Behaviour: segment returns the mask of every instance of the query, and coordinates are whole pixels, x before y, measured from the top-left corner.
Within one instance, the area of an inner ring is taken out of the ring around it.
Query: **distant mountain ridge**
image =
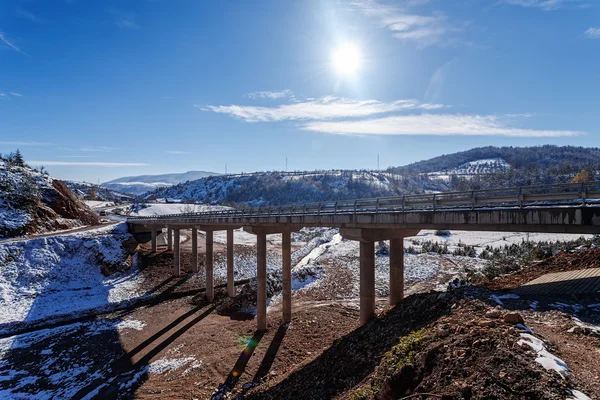
[[[140,195],[158,188],[171,186],[180,183],[200,179],[209,176],[219,175],[217,173],[205,171],[190,171],[182,173],[174,173],[154,175],[149,175],[129,176],[120,178],[103,183],[101,186],[124,193],[128,193],[136,195]]]
[[[390,168],[386,171],[344,170],[295,172],[263,172],[250,174],[207,177],[155,190],[151,193],[160,198],[171,198],[226,205],[274,206],[287,204],[337,200],[357,198],[395,196],[456,190],[472,190],[518,186],[539,185],[570,182],[577,173],[586,169],[593,180],[600,172],[600,149],[566,146],[548,146],[533,147],[483,147],[441,156],[399,167]]]

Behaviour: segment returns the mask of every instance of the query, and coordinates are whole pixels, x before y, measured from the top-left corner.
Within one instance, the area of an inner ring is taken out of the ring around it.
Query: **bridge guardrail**
[[[600,182],[586,182],[565,184],[529,186],[458,192],[449,192],[402,196],[358,199],[280,206],[258,207],[244,207],[235,209],[205,212],[173,214],[154,216],[128,217],[127,221],[133,223],[139,223],[178,218],[195,218],[199,219],[218,218],[261,217],[307,215],[349,214],[443,210],[460,208],[503,207],[522,207],[534,204],[555,204],[553,202],[562,201],[569,205],[579,204],[583,206],[588,202],[595,202],[600,201]]]

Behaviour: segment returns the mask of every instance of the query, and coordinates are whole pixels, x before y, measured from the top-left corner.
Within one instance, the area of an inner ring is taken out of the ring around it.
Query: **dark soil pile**
[[[292,373],[278,384],[270,387],[259,387],[246,397],[252,399],[276,399],[283,398],[306,399],[397,399],[422,393],[433,393],[434,397],[417,396],[413,398],[478,399],[500,398],[505,399],[564,399],[569,393],[569,380],[543,368],[535,362],[535,356],[528,347],[519,347],[520,332],[513,324],[504,322],[504,311],[492,308],[477,300],[463,299],[457,294],[431,293],[407,297],[404,304],[389,311],[383,316],[337,340],[332,346],[311,362]]]
[[[548,273],[559,272],[600,267],[600,248],[590,248],[590,249],[578,251],[573,253],[560,252],[554,256],[542,261],[534,263],[513,274],[499,277],[490,281],[481,283],[488,288],[494,290],[500,290],[515,289],[521,285]]]

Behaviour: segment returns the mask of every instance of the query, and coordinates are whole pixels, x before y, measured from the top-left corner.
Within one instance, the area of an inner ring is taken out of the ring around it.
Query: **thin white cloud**
[[[18,47],[8,38],[4,32],[0,31],[0,41],[10,48],[24,55],[28,55],[24,52]]]
[[[40,22],[40,19],[36,16],[30,12],[24,9],[19,7],[16,11],[16,15],[17,17],[22,19],[26,19],[33,22]]]
[[[13,96],[18,97],[22,97],[23,95],[19,93],[15,92],[14,92],[9,93]]]
[[[295,98],[294,94],[291,90],[287,89],[282,91],[261,91],[249,93],[245,96],[252,99],[260,99],[258,98],[267,99],[272,99],[291,98]]]
[[[114,9],[108,10],[115,18],[115,24],[121,28],[128,29],[140,29],[140,25],[137,24],[135,14],[130,12]]]
[[[307,123],[300,128],[304,130],[334,134],[359,135],[464,135],[469,136],[480,135],[526,137],[557,137],[582,135],[584,132],[556,130],[525,129],[509,125],[509,121],[497,116],[489,115],[483,115],[426,114],[422,115],[393,116],[375,119],[329,122],[313,122]]]
[[[165,152],[168,154],[180,155],[183,154],[190,154],[190,152],[184,151],[173,150],[169,150]]]
[[[379,25],[391,31],[394,37],[400,40],[414,42],[420,47],[424,47],[432,45],[467,45],[471,42],[456,39],[453,34],[464,30],[466,24],[454,24],[449,22],[445,14],[439,12],[429,15],[421,15],[409,12],[401,8],[382,4],[375,0],[355,0],[351,2],[351,6],[361,12],[365,15],[376,20]],[[409,5],[416,5],[421,4],[424,2],[414,2]]]
[[[0,97],[6,97],[6,94],[1,92],[0,93]]]
[[[61,147],[57,150],[70,151],[91,152],[108,152],[121,150],[119,148],[103,146],[84,146],[82,147],[77,148],[65,147]]]
[[[439,104],[424,104],[414,100],[400,100],[388,103],[372,100],[355,100],[328,96],[316,99],[310,99],[300,102],[270,107],[263,107],[236,105],[224,106],[206,106],[194,105],[202,110],[225,114],[249,122],[268,122],[290,120],[322,120],[353,117],[366,117],[378,114],[411,110],[428,110],[444,108],[446,106]]]
[[[52,145],[52,143],[43,142],[31,141],[0,141],[0,145],[21,146],[45,146]]]
[[[39,161],[27,161],[28,164],[35,166],[83,166],[106,167],[131,167],[146,166],[149,164],[143,163],[117,162],[81,162],[59,161]]]
[[[584,33],[584,34],[587,38],[594,39],[600,39],[600,27],[589,27]]]
[[[501,2],[506,4],[532,8],[539,8],[547,11],[552,10],[556,10],[566,5],[571,4],[576,4],[578,7],[585,6],[588,4],[586,0],[502,0]]]

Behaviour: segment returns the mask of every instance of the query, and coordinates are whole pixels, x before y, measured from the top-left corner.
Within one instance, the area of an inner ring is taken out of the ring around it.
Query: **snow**
[[[577,390],[572,389],[571,392],[572,397],[567,398],[567,400],[590,400],[592,399],[583,393]]]
[[[515,294],[506,294],[504,295],[492,295],[491,294],[490,299],[493,300],[498,304],[502,306],[504,306],[504,303],[500,300],[507,299],[517,299],[521,298],[517,295]]]
[[[535,242],[552,241],[573,241],[583,237],[587,239],[592,238],[594,235],[586,234],[535,233],[515,232],[472,231],[451,231],[451,234],[446,236],[439,236],[435,235],[435,230],[422,230],[418,235],[412,238],[411,242],[416,241],[429,240],[447,245],[449,250],[452,251],[458,248],[459,244],[465,245],[474,246],[479,254],[487,245],[493,248],[502,247],[506,245],[519,244],[525,241]]]
[[[190,363],[190,362],[195,361],[195,357],[184,357],[186,358],[170,359],[163,359],[157,360],[153,362],[149,365],[149,372],[152,374],[165,374],[163,373],[174,371],[183,367]]]
[[[229,209],[229,207],[198,204],[183,204],[180,203],[176,204],[146,204],[145,207],[136,212],[131,213],[132,216],[149,216],[162,215],[177,214],[193,212],[202,212],[217,211]]]
[[[547,349],[543,341],[528,333],[522,333],[519,335],[523,338],[517,342],[520,345],[528,345],[537,355],[535,361],[548,370],[553,370],[560,374],[564,379],[567,375],[569,370],[567,364],[559,358],[550,353]]]
[[[107,207],[115,206],[114,202],[106,201],[86,200],[84,200],[84,203],[93,209],[97,209]]]
[[[30,323],[84,312],[109,310],[110,306],[143,295],[137,287],[143,279],[135,265],[123,272],[106,277],[101,272],[102,263],[120,265],[126,261],[128,255],[121,245],[122,241],[130,237],[126,230],[126,224],[119,225],[66,235],[4,243],[0,244],[0,332],[5,331],[18,322]]]

